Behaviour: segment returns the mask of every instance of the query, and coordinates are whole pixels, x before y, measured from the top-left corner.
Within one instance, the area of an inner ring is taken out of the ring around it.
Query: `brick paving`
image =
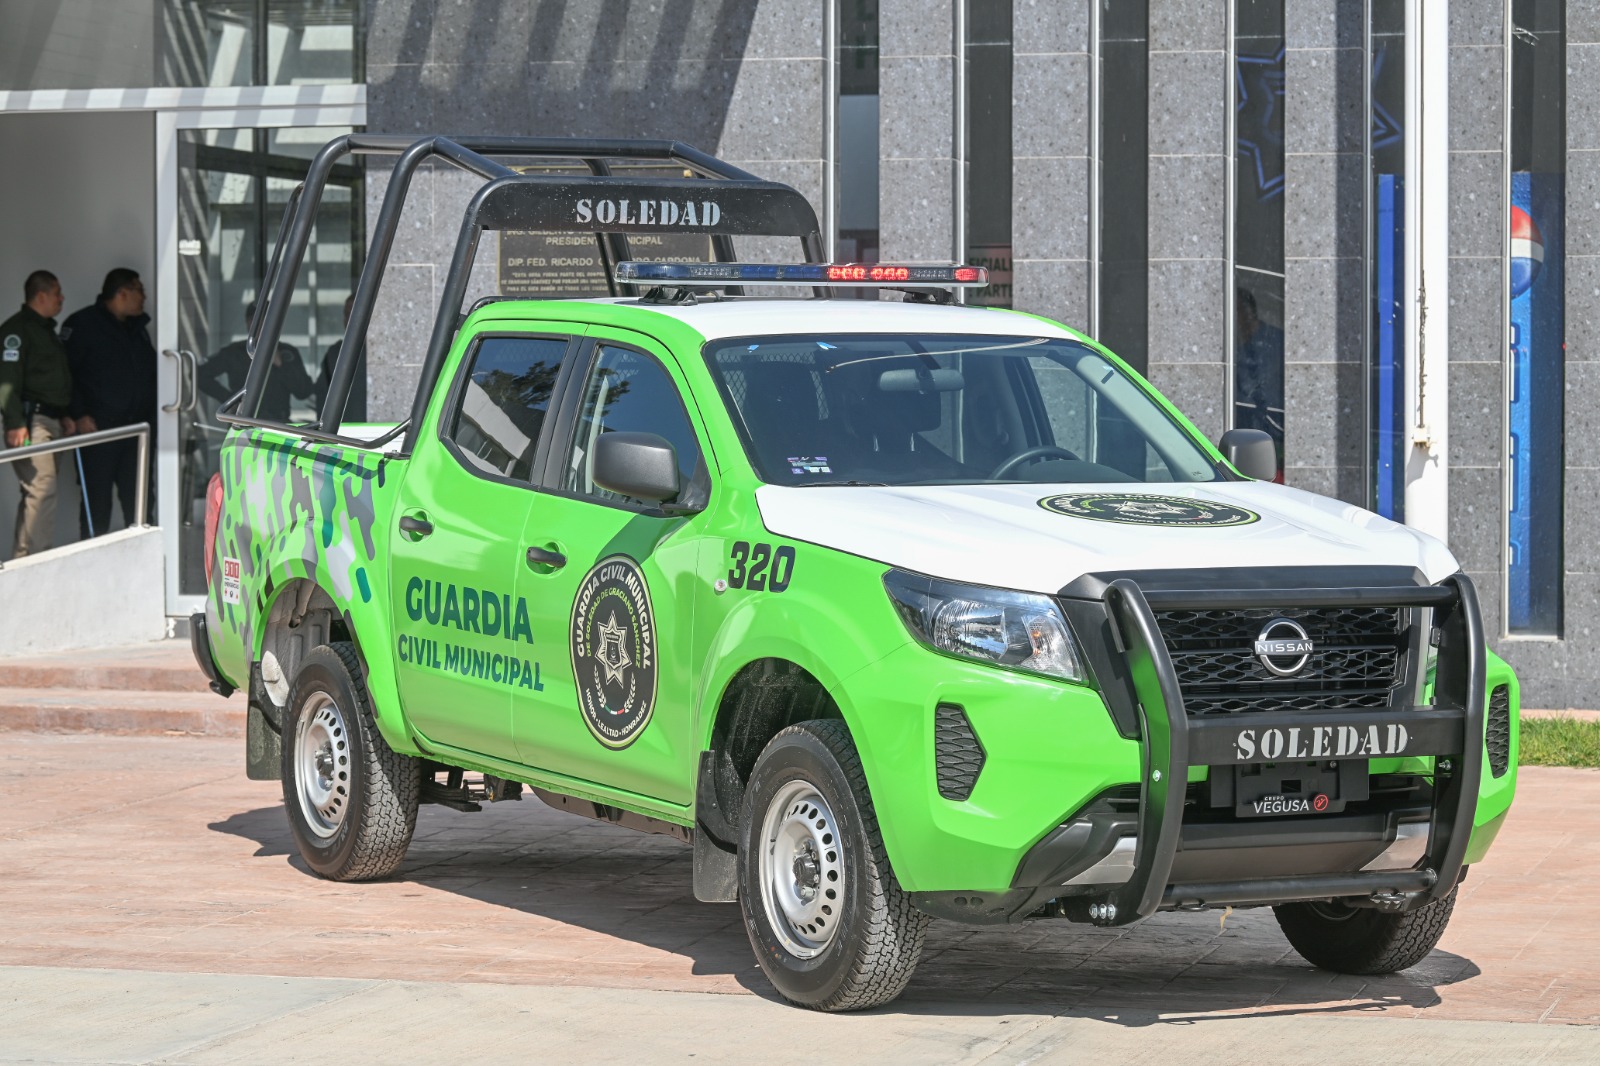
[[[8,733],[0,741],[0,964],[185,972],[531,984],[772,995],[753,962],[735,905],[699,904],[690,895],[690,851],[678,843],[560,814],[531,799],[467,814],[426,806],[409,858],[396,879],[346,886],[316,879],[294,857],[277,784],[246,781],[239,741],[199,737],[100,737]],[[997,930],[937,923],[904,1004],[918,1010],[990,1004],[1134,1023],[1232,1015],[1335,1015],[1567,1023],[1600,1023],[1600,892],[1600,771],[1524,769],[1519,799],[1491,857],[1473,870],[1441,949],[1409,973],[1373,979],[1318,972],[1289,950],[1268,910],[1163,915],[1118,932],[1046,921]]]

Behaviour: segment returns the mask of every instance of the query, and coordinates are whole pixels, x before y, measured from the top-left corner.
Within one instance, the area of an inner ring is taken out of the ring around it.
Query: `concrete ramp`
[[[15,656],[131,644],[162,639],[166,634],[164,564],[160,529],[148,527],[121,531],[8,562],[0,570],[0,659]]]

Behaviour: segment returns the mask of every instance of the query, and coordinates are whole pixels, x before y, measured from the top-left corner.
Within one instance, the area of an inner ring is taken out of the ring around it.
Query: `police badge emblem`
[[[1168,496],[1100,493],[1054,495],[1040,500],[1040,506],[1055,513],[1094,520],[1129,524],[1198,527],[1222,527],[1246,525],[1259,521],[1259,515],[1244,508],[1212,501]]]
[[[629,557],[618,555],[599,561],[580,583],[571,616],[570,639],[573,672],[581,714],[598,742],[615,750],[628,747],[648,725],[656,699],[657,679],[656,631],[647,586],[639,566]]]

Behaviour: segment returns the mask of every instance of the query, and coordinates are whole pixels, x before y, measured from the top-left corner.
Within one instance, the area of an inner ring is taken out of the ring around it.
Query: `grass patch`
[[[1523,718],[1521,722],[1520,743],[1520,764],[1588,768],[1600,768],[1600,721],[1565,718]]]

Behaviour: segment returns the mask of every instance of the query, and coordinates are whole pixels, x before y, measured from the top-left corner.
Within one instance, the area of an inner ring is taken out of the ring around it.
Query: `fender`
[[[862,728],[862,715],[871,712],[851,698],[850,677],[911,642],[911,637],[894,612],[886,593],[878,610],[862,612],[859,597],[839,598],[826,594],[835,581],[850,581],[862,588],[881,581],[884,565],[838,554],[828,560],[828,570],[845,569],[851,573],[828,573],[806,587],[797,583],[782,595],[746,595],[726,609],[706,647],[699,672],[702,684],[695,696],[696,732],[701,751],[708,749],[721,703],[735,675],[752,661],[768,658],[786,659],[808,671],[829,692],[855,739],[871,789],[887,768],[883,758],[870,748],[869,731]],[[855,607],[854,613],[844,610],[845,603]]]
[[[279,601],[286,596],[296,596],[308,582],[331,601],[339,618],[343,623],[366,670],[366,681],[376,724],[391,748],[400,754],[423,755],[401,710],[392,655],[392,626],[386,611],[376,603],[342,603],[319,573],[303,578],[290,575],[294,567],[284,562],[281,571],[284,579],[278,580],[278,569],[270,572],[272,594],[259,615],[263,619],[270,618]],[[268,626],[257,625],[250,663],[259,663],[264,653]]]

